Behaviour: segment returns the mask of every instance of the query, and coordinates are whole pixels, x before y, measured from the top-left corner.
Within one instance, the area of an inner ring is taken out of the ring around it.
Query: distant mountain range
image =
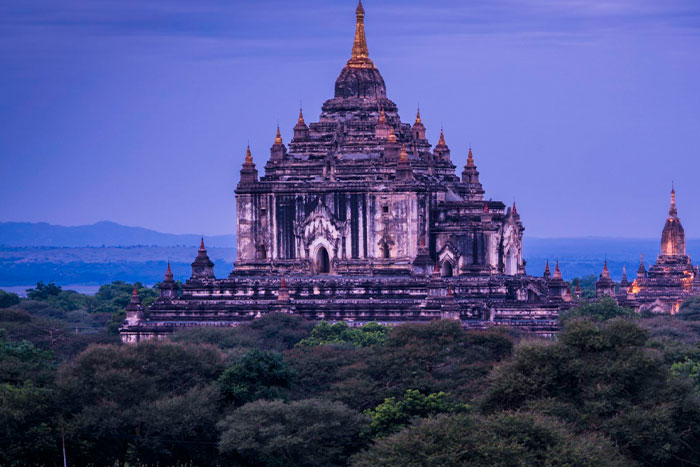
[[[143,228],[123,226],[112,222],[100,222],[87,226],[68,227],[39,223],[0,222],[0,286],[28,286],[40,281],[53,281],[62,285],[97,285],[115,280],[136,281],[152,284],[162,279],[166,262],[170,259],[176,279],[185,280],[190,274],[190,264],[196,254],[200,236],[168,234]],[[624,265],[627,269],[628,279],[633,279],[639,264],[639,255],[643,254],[646,267],[655,261],[660,249],[660,239],[638,239],[591,237],[569,238],[535,238],[526,236],[524,242],[524,254],[529,275],[541,276],[548,259],[552,269],[558,259],[565,279],[600,273],[605,259],[615,281],[620,279]],[[215,270],[217,277],[225,277],[231,272],[236,255],[234,234],[204,237],[211,258],[216,264]],[[700,239],[688,239],[687,244],[688,254],[696,260],[700,259]]]
[[[81,226],[62,226],[45,223],[7,222],[0,222],[0,246],[9,247],[85,247],[150,245],[157,246],[197,246],[200,241],[200,235],[184,234],[167,234],[144,228],[126,226],[107,221],[103,221],[94,224]],[[218,247],[235,247],[235,235],[220,235],[218,236],[205,236],[205,242],[207,246]]]

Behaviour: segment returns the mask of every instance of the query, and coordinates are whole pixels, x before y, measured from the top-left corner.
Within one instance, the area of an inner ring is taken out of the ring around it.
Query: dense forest
[[[676,316],[643,317],[606,299],[580,306],[561,316],[562,330],[556,338],[542,339],[502,329],[465,331],[454,321],[387,327],[375,324],[353,329],[343,323],[312,323],[290,315],[271,315],[236,328],[197,328],[179,332],[167,341],[120,345],[117,333],[133,284],[114,282],[90,297],[39,282],[24,298],[0,291],[0,465],[63,465],[63,445],[68,465],[112,465],[369,466],[548,465],[589,466],[612,465],[667,466],[700,465],[700,298],[687,301]],[[139,287],[145,305],[157,297],[156,289]]]

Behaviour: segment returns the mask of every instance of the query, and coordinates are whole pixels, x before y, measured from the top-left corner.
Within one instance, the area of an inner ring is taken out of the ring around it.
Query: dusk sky
[[[317,121],[322,103],[333,95],[334,80],[351,54],[356,1],[8,0],[0,1],[0,155],[2,162],[0,221],[44,221],[68,226],[107,220],[174,233],[235,233],[234,192],[248,141],[260,172],[268,158],[278,121],[287,144],[302,101],[306,122]],[[397,103],[403,120],[412,123],[419,103],[430,142],[436,144],[441,124],[459,174],[471,144],[487,197],[517,204],[528,236],[546,237],[577,236],[658,237],[667,214],[672,179],[675,183],[680,216],[688,237],[700,237],[700,36],[700,0],[570,0],[381,1],[364,1],[369,54],[386,81],[388,97]]]

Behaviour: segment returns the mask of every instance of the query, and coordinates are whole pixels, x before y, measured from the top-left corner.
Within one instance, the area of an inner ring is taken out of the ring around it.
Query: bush
[[[409,466],[560,466],[616,466],[625,464],[610,442],[595,436],[574,435],[570,427],[554,419],[531,413],[505,412],[486,417],[463,415],[442,415],[418,421],[407,429],[378,441],[366,451],[354,457],[351,464],[356,467]]]
[[[279,401],[257,401],[242,406],[218,424],[221,434],[219,449],[222,453],[243,460],[246,465],[287,466],[325,466],[346,465],[347,458],[363,446],[362,434],[366,429],[368,422],[366,417],[337,402],[311,399],[286,403]]]
[[[248,352],[233,365],[225,370],[219,379],[219,383],[222,394],[226,400],[235,406],[239,406],[258,399],[272,399],[281,398],[289,384],[293,374],[280,354],[273,352],[254,349]]]

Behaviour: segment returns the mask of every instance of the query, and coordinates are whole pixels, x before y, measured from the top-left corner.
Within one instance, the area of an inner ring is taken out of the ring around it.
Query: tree
[[[332,388],[332,397],[360,410],[374,408],[387,397],[400,397],[409,389],[415,389],[423,393],[450,392],[459,400],[467,401],[482,391],[487,377],[494,364],[511,354],[513,343],[505,334],[499,331],[464,331],[458,322],[446,320],[423,324],[409,324],[398,326],[390,331],[384,345],[359,349],[356,361],[340,370],[340,379]]]
[[[258,399],[274,399],[282,397],[284,389],[288,387],[293,374],[280,354],[273,352],[254,349],[248,352],[231,366],[225,370],[219,379],[221,392],[225,399],[235,406],[239,406]]]
[[[700,297],[693,297],[684,301],[680,306],[679,311],[676,315],[677,318],[686,321],[700,321]]]
[[[530,409],[562,418],[577,426],[578,430],[595,430],[614,439],[624,454],[641,463],[658,466],[699,463],[700,453],[693,448],[700,439],[700,403],[690,387],[677,384],[676,379],[670,377],[668,367],[659,353],[647,348],[647,332],[636,323],[621,319],[598,323],[588,320],[576,319],[567,323],[556,342],[529,344],[520,346],[511,361],[505,363],[496,370],[481,406],[486,411]]]
[[[352,345],[356,347],[364,347],[383,344],[389,331],[389,327],[380,325],[375,322],[371,322],[359,327],[351,327],[345,322],[340,321],[332,325],[325,321],[323,321],[314,327],[309,337],[299,342],[297,345],[302,346],[317,346],[333,344],[345,344]]]
[[[209,343],[224,349],[256,348],[262,350],[282,351],[293,348],[299,341],[307,337],[314,326],[313,322],[305,320],[298,316],[279,313],[271,313],[249,323],[235,327],[225,328],[204,327],[200,328],[185,329],[174,334],[173,339],[180,342]]]
[[[135,464],[152,460],[156,455],[166,463],[184,464],[196,459],[210,459],[209,453],[216,440],[213,427],[219,407],[215,383],[224,368],[224,356],[221,351],[211,346],[162,342],[144,342],[134,346],[93,345],[59,369],[57,384],[66,418],[66,442],[76,464],[110,465],[129,460]],[[154,453],[153,448],[161,446],[163,453]],[[170,423],[173,429],[172,435],[168,433]],[[207,394],[205,401],[199,393]],[[181,453],[184,457],[176,459]]]
[[[592,303],[583,303],[567,311],[560,314],[559,318],[561,323],[574,318],[589,318],[596,321],[604,321],[617,318],[639,319],[640,315],[632,309],[619,306],[613,298],[609,297],[605,297]]]
[[[412,420],[418,418],[423,418],[441,413],[457,413],[469,410],[469,405],[452,401],[449,393],[442,392],[425,395],[416,390],[407,389],[402,399],[388,398],[374,409],[365,411],[372,421],[370,427],[376,436],[383,437],[400,430]]]
[[[14,293],[10,293],[0,289],[0,309],[8,308],[17,304],[20,303],[20,299],[18,295]]]
[[[242,406],[218,424],[221,434],[219,449],[225,455],[238,457],[248,465],[283,466],[323,466],[346,465],[348,456],[360,449],[363,444],[362,434],[366,429],[368,422],[367,418],[341,403],[315,399],[309,399],[286,403],[282,401],[257,401]]]
[[[698,393],[700,393],[700,361],[686,359],[686,361],[674,363],[671,367],[671,374],[676,377],[688,378],[691,382]]]
[[[611,466],[626,465],[609,441],[598,437],[572,434],[571,428],[551,418],[529,413],[509,413],[505,412],[486,417],[475,415],[441,415],[420,421],[400,432],[379,440],[370,449],[352,458],[352,465],[356,467],[411,466],[514,466]]]

